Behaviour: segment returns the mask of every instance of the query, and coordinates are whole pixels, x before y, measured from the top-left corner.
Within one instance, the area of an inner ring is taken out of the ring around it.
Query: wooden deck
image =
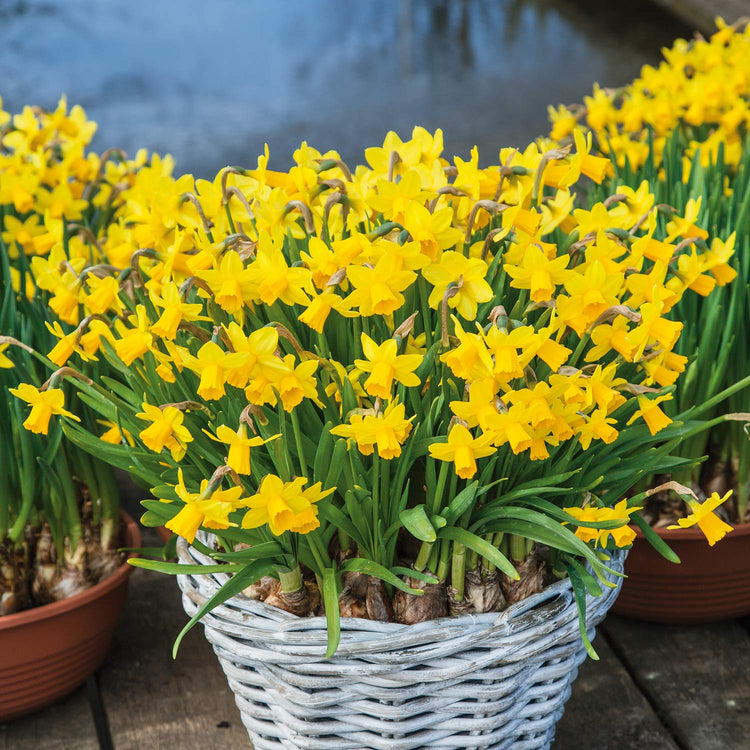
[[[201,627],[195,627],[183,640],[176,662],[171,659],[172,642],[186,621],[176,580],[169,576],[136,568],[131,576],[127,602],[111,651],[97,675],[61,702],[37,713],[0,726],[0,750],[230,750],[252,748],[229,687]],[[558,724],[555,750],[750,750],[750,620],[686,627],[659,626],[608,616],[594,641],[601,661],[587,660],[582,666],[562,720]],[[136,517],[141,493],[128,482],[122,484],[124,507]],[[145,529],[143,546],[160,544],[153,529]]]
[[[170,656],[172,641],[186,620],[175,580],[163,575],[136,569],[131,578],[128,600],[111,653],[97,675],[65,700],[34,715],[0,725],[0,750],[183,750],[222,750],[251,747],[223,674],[199,627],[194,629],[184,640],[176,662]],[[601,661],[584,663],[557,731],[556,750],[744,750],[750,747],[750,641],[747,622],[733,621],[705,626],[671,627],[646,624],[609,616],[595,641]]]

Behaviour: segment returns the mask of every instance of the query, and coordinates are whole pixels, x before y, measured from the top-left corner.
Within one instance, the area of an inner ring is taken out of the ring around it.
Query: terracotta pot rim
[[[105,595],[119,586],[132,573],[133,567],[126,561],[139,555],[134,552],[130,552],[127,559],[111,576],[80,593],[66,599],[35,607],[30,609],[0,617],[0,632],[21,626],[55,617],[67,612],[83,606]],[[126,547],[139,547],[141,543],[140,531],[137,522],[128,514],[121,509],[120,514],[124,524]]]
[[[664,527],[652,529],[658,536],[666,541],[692,541],[701,540],[706,542],[706,537],[696,524],[694,527],[675,529],[668,529]],[[750,536],[750,522],[735,524],[734,530],[727,535],[725,539],[735,538],[745,536]],[[645,539],[645,535],[639,527],[632,526],[636,533],[638,538]]]

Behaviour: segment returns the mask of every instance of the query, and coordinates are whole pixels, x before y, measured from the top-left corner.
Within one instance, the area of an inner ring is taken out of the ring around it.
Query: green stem
[[[300,590],[303,585],[303,581],[299,564],[293,569],[279,567],[277,570],[281,587],[282,593],[292,593]]]
[[[750,385],[750,374],[746,377],[730,386],[706,401],[687,410],[681,417],[685,419],[689,418],[693,418],[709,410],[734,394],[742,390]],[[723,416],[720,420],[723,421]]]
[[[299,419],[295,408],[290,413],[299,462],[302,476],[307,480],[309,480],[308,468],[303,445]]]
[[[454,544],[451,569],[451,582],[455,592],[455,597],[458,602],[463,601],[464,595],[464,591],[466,564],[466,547],[462,544]]]
[[[429,572],[436,572],[438,565],[440,549],[440,545],[434,544],[432,547],[431,551],[427,565]]]
[[[440,582],[444,582],[447,578],[448,573],[450,569],[451,547],[451,543],[449,539],[444,539],[441,541],[439,557],[437,565],[436,575]]]
[[[450,466],[450,462],[442,461],[437,484],[431,504],[431,514],[433,515],[438,514],[442,507],[442,500],[448,472]]]
[[[581,338],[578,344],[571,357],[568,361],[568,366],[575,367],[579,358],[590,338],[590,334],[587,332]]]
[[[417,557],[414,563],[414,569],[422,573],[427,565],[433,549],[434,543],[423,542],[421,546]]]

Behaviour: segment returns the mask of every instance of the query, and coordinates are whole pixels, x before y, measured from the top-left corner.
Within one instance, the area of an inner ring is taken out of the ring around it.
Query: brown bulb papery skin
[[[57,582],[60,572],[58,568],[56,551],[49,525],[45,522],[39,532],[36,540],[34,573],[31,585],[33,598],[40,604],[49,603],[55,600],[52,592]]]
[[[465,597],[473,606],[475,613],[494,612],[501,611],[508,607],[501,586],[499,574],[495,571],[490,572],[478,570],[467,573],[465,580]]]
[[[354,617],[364,619],[370,619],[368,615],[366,598],[367,600],[368,576],[362,573],[347,571],[342,574],[342,582],[343,586],[341,594],[339,596],[339,609],[341,617]]]
[[[395,618],[394,612],[383,581],[371,575],[368,580],[366,598],[366,606],[368,619],[387,622],[393,622]]]
[[[502,611],[508,606],[500,584],[500,577],[496,571],[490,572],[480,567],[473,571],[469,571],[465,576],[464,587],[464,599],[459,602],[456,598],[456,589],[451,586],[448,590],[448,599],[450,615],[473,614]]]
[[[54,601],[64,600],[82,592],[93,586],[93,581],[87,576],[85,571],[76,566],[69,565],[65,565],[51,590],[51,594]]]
[[[532,553],[525,558],[521,563],[515,566],[520,576],[520,580],[513,580],[503,573],[501,586],[508,605],[513,604],[541,591],[543,587],[545,564],[539,557]]]
[[[0,617],[5,615],[12,614],[27,607],[29,603],[29,595],[27,579],[28,573],[28,544],[24,544],[13,548],[0,544]]]
[[[321,606],[321,598],[317,584],[304,580],[303,586],[295,592],[282,592],[280,586],[264,600],[266,604],[277,607],[300,617],[313,616],[317,615]]]
[[[415,595],[399,590],[394,594],[393,607],[396,621],[406,624],[413,624],[448,616],[448,605],[447,592],[445,583],[433,584],[426,584],[410,577],[405,577],[404,582],[410,587],[424,590],[424,595]]]
[[[271,593],[276,591],[280,585],[278,580],[269,576],[263,576],[260,580],[243,590],[243,595],[250,599],[255,600],[264,601]]]
[[[474,614],[475,610],[473,604],[466,598],[459,602],[456,597],[457,593],[456,589],[450,585],[447,590],[448,606],[449,614],[452,616],[458,616],[468,614]]]

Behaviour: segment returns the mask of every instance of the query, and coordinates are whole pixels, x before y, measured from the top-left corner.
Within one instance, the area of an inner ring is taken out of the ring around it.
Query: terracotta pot
[[[164,526],[159,526],[154,528],[162,542],[165,543],[171,538],[172,532]]]
[[[670,563],[651,547],[640,531],[626,562],[625,569],[627,576],[620,595],[612,608],[615,613],[648,621],[675,624],[703,623],[750,615],[750,523],[736,525],[735,529],[713,547],[709,546],[704,535],[697,527],[679,530],[654,529],[679,557],[682,564]]]
[[[0,721],[11,719],[37,710],[68,694],[89,677],[101,664],[109,648],[126,595],[127,583],[132,567],[125,562],[113,575],[89,589],[68,599],[34,608],[0,618]],[[131,517],[122,512],[125,542],[123,546],[138,547],[141,542],[139,527]]]

